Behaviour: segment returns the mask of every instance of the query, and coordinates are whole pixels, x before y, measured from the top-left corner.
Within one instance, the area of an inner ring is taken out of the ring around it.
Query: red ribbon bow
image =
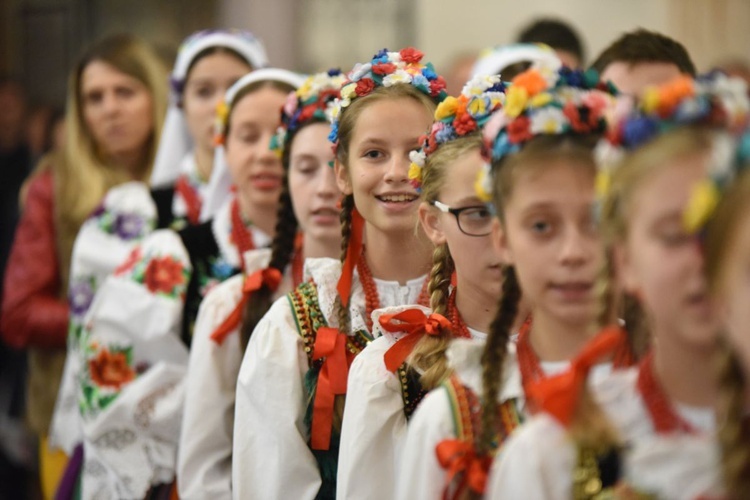
[[[337,285],[337,289],[343,307],[348,307],[354,270],[363,248],[363,240],[364,220],[355,207],[351,214],[351,227],[350,238],[345,259],[342,266],[342,272]]]
[[[389,371],[394,372],[400,367],[419,341],[425,335],[438,335],[443,328],[451,328],[450,320],[439,314],[433,313],[428,316],[418,309],[408,309],[396,314],[383,314],[379,319],[380,327],[389,332],[403,332],[407,334],[388,349],[384,356],[385,365]]]
[[[261,269],[245,277],[242,290],[242,297],[230,314],[212,334],[210,338],[220,346],[227,336],[235,329],[242,319],[242,313],[245,305],[253,293],[259,290],[264,284],[268,286],[272,292],[276,291],[282,279],[282,273],[275,268],[269,267],[270,268]]]
[[[318,328],[313,350],[313,361],[324,359],[319,373],[313,405],[311,436],[311,447],[315,450],[329,450],[332,430],[335,396],[346,394],[348,374],[350,359],[346,351],[347,336],[337,329],[328,327]]]
[[[440,442],[436,448],[436,454],[441,467],[447,470],[446,480],[443,498],[447,500],[450,487],[457,475],[463,473],[462,477],[454,492],[453,499],[461,498],[466,485],[473,491],[481,495],[485,492],[488,473],[491,462],[491,458],[487,456],[481,457],[476,454],[473,444],[462,440],[454,439],[447,439]]]
[[[613,326],[606,328],[585,345],[581,352],[572,360],[570,368],[561,374],[532,381],[525,386],[526,397],[535,404],[536,408],[543,410],[555,417],[559,422],[566,426],[570,424],[575,409],[590,370],[599,360],[611,353],[622,344],[625,334],[620,327]]]

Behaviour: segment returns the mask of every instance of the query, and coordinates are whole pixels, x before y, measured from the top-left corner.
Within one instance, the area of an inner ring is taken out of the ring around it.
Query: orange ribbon
[[[447,439],[440,442],[436,448],[436,454],[441,467],[447,470],[446,480],[443,498],[446,499],[451,485],[458,474],[464,473],[454,492],[453,499],[461,498],[466,485],[476,493],[481,495],[485,492],[488,473],[491,462],[491,457],[481,457],[476,454],[473,444],[462,440],[454,439]]]
[[[451,328],[450,320],[439,314],[433,313],[428,316],[418,309],[408,309],[396,314],[383,314],[379,319],[380,327],[389,332],[403,332],[407,335],[400,339],[385,352],[384,359],[386,367],[389,371],[394,372],[402,365],[420,339],[425,335],[438,335],[443,328]]]
[[[210,338],[220,346],[227,336],[240,324],[244,307],[252,294],[260,289],[265,283],[273,292],[277,289],[282,279],[282,273],[275,268],[269,267],[270,268],[261,269],[245,277],[242,290],[242,297],[230,314],[212,334]]]
[[[342,272],[337,285],[337,289],[343,307],[348,307],[354,270],[362,252],[363,242],[364,220],[356,208],[353,208],[351,215],[351,223],[350,238],[345,259],[342,266]]]
[[[311,447],[315,450],[329,450],[333,423],[334,404],[336,395],[346,395],[348,374],[350,360],[346,350],[347,336],[337,329],[328,327],[318,328],[313,350],[313,361],[324,360],[319,372],[313,405],[311,436]]]
[[[535,407],[549,413],[565,426],[569,425],[590,369],[601,359],[612,352],[621,345],[625,334],[620,327],[613,326],[606,328],[585,345],[581,352],[572,360],[570,368],[566,371],[558,375],[533,381],[527,384],[525,388],[526,397],[535,404]]]

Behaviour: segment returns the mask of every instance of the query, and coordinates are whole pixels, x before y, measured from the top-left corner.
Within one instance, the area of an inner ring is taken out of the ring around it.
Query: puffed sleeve
[[[14,241],[7,264],[4,287],[0,330],[6,343],[19,349],[29,346],[46,349],[60,349],[65,347],[68,322],[68,307],[61,291],[60,267],[56,239],[56,230],[54,216],[54,185],[52,172],[46,172],[39,175],[30,183],[25,206],[17,228]]]
[[[277,300],[255,329],[245,353],[237,382],[232,473],[233,498],[245,500],[254,499],[291,498],[303,500],[315,498],[321,486],[321,478],[316,460],[308,446],[309,432],[304,422],[307,401],[310,396],[304,386],[304,378],[308,368],[308,362],[288,298],[284,297]]]

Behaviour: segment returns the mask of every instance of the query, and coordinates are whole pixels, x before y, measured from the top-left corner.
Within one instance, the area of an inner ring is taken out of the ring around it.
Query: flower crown
[[[582,135],[606,131],[607,122],[605,118],[613,106],[616,90],[609,84],[601,82],[596,70],[581,71],[563,67],[556,71],[545,74],[533,68],[518,75],[512,80],[505,94],[505,102],[502,108],[493,113],[484,128],[484,138],[492,160],[497,160],[519,151],[526,142],[540,135]],[[480,174],[475,185],[478,197],[486,201],[490,201],[492,190],[491,166],[487,165]]]
[[[389,52],[386,48],[377,53],[369,63],[357,64],[348,75],[340,90],[339,98],[335,102],[330,111],[332,127],[329,139],[336,146],[338,142],[338,130],[340,115],[343,109],[347,107],[356,99],[370,94],[378,87],[388,87],[399,84],[410,84],[428,96],[440,102],[448,95],[445,90],[446,84],[444,78],[436,73],[431,63],[422,64],[423,53],[417,49],[409,47],[397,52]]]
[[[721,192],[750,160],[750,100],[747,93],[747,84],[739,78],[730,78],[718,71],[694,79],[686,76],[679,77],[663,85],[647,89],[637,103],[629,102],[622,106],[607,134],[595,149],[598,162],[597,195],[602,200],[609,191],[611,175],[627,152],[636,149],[664,133],[682,126],[701,125],[726,131],[727,135],[717,136],[713,146],[712,157],[706,179],[695,186],[683,219],[685,229],[692,233],[700,230],[713,212],[720,198]]]
[[[408,176],[411,182],[418,192],[421,190],[422,176],[427,157],[434,153],[440,145],[453,140],[470,134],[481,129],[490,117],[492,112],[501,107],[504,100],[505,87],[499,75],[491,76],[476,76],[465,85],[459,97],[448,97],[438,105],[435,112],[433,124],[429,133],[421,138],[422,147],[417,151],[411,151],[410,156],[411,163]]]
[[[328,122],[328,109],[339,95],[339,90],[346,78],[339,69],[331,69],[331,70],[308,77],[299,89],[289,94],[281,112],[281,124],[278,128],[276,134],[271,140],[270,147],[280,158],[283,154],[284,150],[292,134],[305,124],[311,121]]]

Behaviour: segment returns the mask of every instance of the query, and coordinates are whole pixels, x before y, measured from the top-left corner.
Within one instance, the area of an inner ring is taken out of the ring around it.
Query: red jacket
[[[68,323],[68,306],[66,301],[62,300],[60,272],[55,234],[54,211],[54,189],[52,172],[41,173],[30,182],[24,209],[16,231],[6,270],[0,322],[0,331],[6,343],[17,348],[32,347],[47,349],[65,348]]]

